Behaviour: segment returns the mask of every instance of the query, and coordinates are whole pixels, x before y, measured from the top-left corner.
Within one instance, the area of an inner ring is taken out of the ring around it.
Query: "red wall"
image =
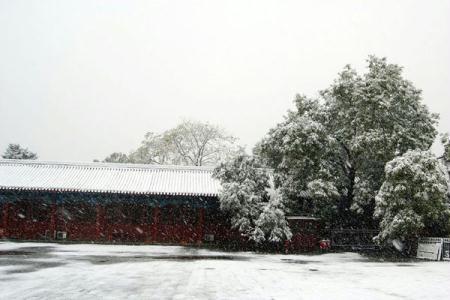
[[[189,244],[199,243],[203,241],[205,208],[189,209],[195,222],[184,221],[177,214],[179,210],[175,212],[173,207],[164,208],[164,212],[169,214],[169,222],[165,225],[161,220],[161,208],[153,208],[151,217],[144,213],[141,219],[131,221],[127,220],[123,221],[119,219],[111,223],[107,223],[107,215],[105,207],[98,204],[94,207],[95,211],[95,217],[88,220],[80,220],[64,217],[69,208],[52,204],[47,210],[48,215],[41,221],[34,219],[26,202],[4,203],[1,212],[0,237],[31,240],[54,239],[57,231],[67,232],[67,240],[92,241],[142,242]],[[142,204],[142,211],[147,211],[146,206]]]

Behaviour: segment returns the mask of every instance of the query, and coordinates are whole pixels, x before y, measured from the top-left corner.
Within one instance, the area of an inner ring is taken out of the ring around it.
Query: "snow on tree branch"
[[[219,197],[221,209],[231,214],[231,224],[233,228],[237,228],[241,233],[250,239],[258,243],[266,241],[273,242],[278,242],[286,239],[290,239],[292,235],[285,217],[285,209],[282,196],[278,191],[273,189],[268,172],[260,163],[257,158],[244,155],[223,163],[215,169],[214,176],[221,181],[222,187]]]

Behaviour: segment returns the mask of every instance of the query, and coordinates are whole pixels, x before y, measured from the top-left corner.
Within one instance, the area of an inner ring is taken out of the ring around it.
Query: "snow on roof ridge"
[[[43,166],[58,166],[96,168],[124,169],[153,169],[151,170],[159,169],[164,170],[197,171],[201,171],[212,172],[215,167],[205,166],[195,166],[173,165],[142,164],[124,163],[116,163],[94,162],[81,162],[59,161],[44,161],[36,160],[14,159],[0,159],[0,164],[38,165]]]

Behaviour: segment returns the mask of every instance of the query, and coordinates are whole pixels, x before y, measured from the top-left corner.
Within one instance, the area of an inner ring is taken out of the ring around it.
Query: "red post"
[[[104,234],[105,216],[105,208],[99,203],[97,203],[96,206],[96,235],[99,240],[103,239],[104,238]]]
[[[157,241],[158,237],[158,233],[160,220],[160,208],[158,207],[154,207],[154,208],[152,211],[153,216],[152,233],[152,240],[153,242]]]
[[[149,227],[151,216],[150,217],[149,214],[147,205],[143,204],[140,204],[139,206],[143,213],[142,212],[141,218],[139,222],[140,227],[143,232],[141,233],[142,232],[138,232],[143,235],[143,240],[146,244],[148,242],[151,234],[151,232],[149,229],[151,225]]]
[[[50,225],[49,231],[51,236],[51,239],[56,239],[57,221],[57,207],[56,203],[52,203],[51,206]]]
[[[197,227],[197,243],[200,244],[202,243],[204,232],[204,222],[205,212],[205,208],[201,207],[199,210],[199,217]]]
[[[3,214],[2,218],[3,224],[2,223],[3,229],[3,237],[7,237],[9,236],[8,225],[9,211],[10,203],[6,202],[5,204],[4,202],[2,213]]]

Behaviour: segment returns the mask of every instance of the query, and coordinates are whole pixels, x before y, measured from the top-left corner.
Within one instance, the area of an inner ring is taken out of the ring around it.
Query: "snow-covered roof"
[[[220,185],[218,181],[212,177],[212,168],[204,167],[147,165],[131,164],[85,163],[51,162],[24,160],[0,160],[0,190],[30,190],[68,192],[87,192],[110,193],[171,195],[212,196],[217,196]]]

